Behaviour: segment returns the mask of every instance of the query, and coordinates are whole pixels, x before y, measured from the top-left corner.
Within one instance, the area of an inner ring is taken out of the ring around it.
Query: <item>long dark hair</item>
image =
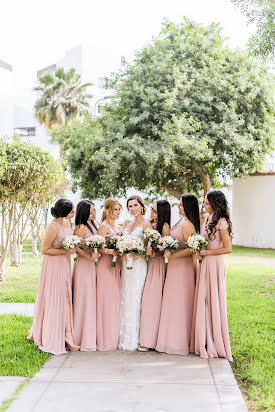
[[[171,224],[171,208],[170,203],[166,200],[160,200],[158,201],[157,202],[157,214],[158,218],[156,230],[161,234],[163,229],[164,223],[167,223],[169,226],[170,228]]]
[[[207,229],[210,238],[217,230],[217,224],[221,218],[225,218],[228,224],[228,231],[231,238],[232,238],[232,223],[230,217],[229,209],[227,200],[223,192],[217,190],[213,190],[215,191],[208,192],[206,196],[214,213],[213,214],[211,219],[208,219],[209,223],[207,225]]]
[[[53,207],[51,207],[51,213],[54,218],[60,218],[60,217],[64,218],[65,217],[71,212],[73,208],[73,204],[70,200],[62,198],[56,201]]]
[[[194,226],[196,232],[200,232],[200,218],[199,205],[198,200],[196,196],[191,194],[185,194],[187,195],[182,195],[181,200],[182,198],[182,203],[186,217]]]
[[[94,203],[88,200],[81,200],[78,204],[76,210],[75,222],[76,226],[78,226],[82,224],[85,225],[93,234],[93,231],[91,227],[88,222],[88,220],[90,213],[90,208],[92,204],[94,207]],[[97,231],[98,229],[94,221],[92,221],[92,224]]]

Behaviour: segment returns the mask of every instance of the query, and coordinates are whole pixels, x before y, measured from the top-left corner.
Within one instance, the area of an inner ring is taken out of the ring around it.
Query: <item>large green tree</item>
[[[259,167],[266,152],[271,148],[272,122],[274,114],[273,80],[263,64],[244,53],[230,50],[221,34],[220,26],[215,24],[205,27],[188,20],[180,24],[165,22],[159,35],[138,53],[132,63],[111,78],[108,85],[115,89],[116,97],[110,104],[105,106],[102,117],[93,121],[87,117],[83,123],[77,121],[68,128],[60,127],[53,132],[56,139],[65,139],[69,166],[76,185],[81,188],[85,196],[100,197],[125,193],[126,188],[134,185],[137,189],[158,192],[165,191],[178,198],[185,190],[199,192],[202,188],[206,193],[216,182],[222,182],[226,176],[242,176]]]
[[[81,84],[81,76],[73,69],[68,70],[67,73],[63,68],[59,68],[54,72],[50,72],[44,75],[39,78],[39,85],[33,89],[38,92],[38,98],[35,104],[35,116],[41,124],[45,125],[50,130],[54,124],[62,124],[67,125],[73,120],[79,117],[89,110],[89,99],[93,96],[87,93],[87,88],[93,84],[89,83]]]
[[[254,35],[250,38],[249,42],[249,46],[252,53],[256,56],[260,56],[272,59],[274,59],[275,49],[275,0],[230,0],[235,4],[240,7],[243,13],[246,17],[249,24],[256,23],[257,29]]]

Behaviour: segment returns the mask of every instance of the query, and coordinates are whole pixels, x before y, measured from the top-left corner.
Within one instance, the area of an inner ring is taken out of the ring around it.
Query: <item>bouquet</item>
[[[208,245],[208,240],[202,235],[197,233],[193,233],[195,234],[190,235],[185,243],[186,243],[186,245],[191,251],[193,253],[199,252]],[[200,263],[202,262],[200,261],[199,261]]]
[[[97,249],[99,248],[103,248],[105,245],[105,239],[103,236],[97,235],[92,235],[84,240],[86,246],[93,248],[94,248],[94,252],[97,253]],[[95,266],[98,266],[98,259],[96,259],[95,262]]]
[[[143,240],[140,237],[128,235],[124,235],[119,238],[117,242],[117,249],[120,255],[132,253],[141,254],[145,252],[144,244]],[[132,269],[133,267],[133,258],[128,256],[127,261],[127,269]]]
[[[156,230],[155,230],[148,228],[144,231],[144,236],[145,240],[147,243],[147,247],[151,247],[152,243],[158,244],[157,243],[158,241],[161,237],[160,233]],[[148,261],[149,257],[146,253],[145,258],[145,260]]]
[[[110,249],[114,249],[117,250],[117,243],[120,237],[121,236],[113,236],[108,238],[107,237],[106,247]],[[113,257],[112,261],[111,266],[114,267],[116,266],[117,256],[113,256]]]
[[[67,235],[59,246],[60,249],[63,249],[67,251],[70,249],[72,249],[76,248],[80,246],[82,242],[82,239],[75,235]]]
[[[176,239],[174,239],[170,236],[166,236],[162,237],[158,240],[157,247],[160,251],[165,251],[176,250],[179,246],[179,241]],[[168,260],[169,259],[165,258],[165,268],[169,267],[168,266]]]

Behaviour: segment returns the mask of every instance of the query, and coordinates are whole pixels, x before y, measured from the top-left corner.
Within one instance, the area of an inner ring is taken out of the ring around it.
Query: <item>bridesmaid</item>
[[[81,248],[77,248],[77,257],[74,265],[73,276],[73,308],[74,330],[74,335],[77,343],[80,347],[81,351],[96,351],[96,269],[94,260],[99,257],[99,253],[93,253],[92,249],[85,246]],[[81,200],[77,205],[75,221],[76,226],[75,231],[76,235],[84,239],[97,233],[97,226],[95,222],[96,216],[96,212],[94,204],[87,200]]]
[[[141,313],[140,336],[140,344],[139,351],[147,351],[151,348],[155,349],[157,342],[163,290],[165,275],[165,271],[164,260],[161,252],[152,252],[152,248],[147,248],[147,253],[151,251],[151,256],[148,263],[148,270],[146,279],[142,298]],[[162,236],[166,236],[170,235],[171,215],[171,208],[169,202],[166,200],[160,200],[151,207],[151,218],[152,228],[158,231]]]
[[[156,350],[164,353],[186,355],[190,352],[190,345],[193,305],[194,305],[195,282],[196,272],[196,260],[189,249],[186,249],[185,243],[188,237],[195,232],[199,232],[200,226],[199,206],[197,197],[193,195],[188,194],[181,197],[179,208],[179,213],[183,217],[171,228],[171,236],[175,239],[179,239],[179,246],[180,250],[173,253],[168,251],[164,252],[164,257],[169,258],[169,261],[163,295],[163,299],[158,337]]]
[[[118,347],[120,320],[120,261],[118,258],[115,268],[111,266],[113,256],[118,256],[118,252],[114,250],[105,248],[100,250],[101,256],[97,270],[97,350],[104,351],[114,350]],[[112,198],[107,198],[104,203],[104,210],[102,216],[101,225],[98,231],[98,234],[105,237],[109,237],[121,234],[121,229],[116,224],[116,220],[119,218],[122,207],[118,201]]]
[[[209,215],[202,226],[201,232],[208,240],[208,245],[197,257],[203,260],[199,266],[194,307],[194,315],[192,325],[192,351],[204,358],[223,357],[231,361],[233,360],[231,351],[227,319],[226,288],[226,277],[223,259],[221,255],[230,253],[232,248],[231,244],[232,226],[229,214],[228,204],[224,194],[220,191],[215,190],[207,194],[204,201],[204,206],[206,211]]]
[[[79,346],[75,344],[72,329],[72,308],[71,285],[71,255],[77,251],[74,248],[67,251],[58,248],[66,236],[74,234],[70,220],[74,214],[73,204],[70,200],[64,199],[59,199],[51,209],[51,213],[54,219],[46,230],[42,245],[41,251],[44,256],[41,269],[35,305],[33,324],[28,335],[28,339],[33,340],[40,350],[51,353],[55,355],[66,353],[65,342],[69,349],[73,351],[79,350]]]

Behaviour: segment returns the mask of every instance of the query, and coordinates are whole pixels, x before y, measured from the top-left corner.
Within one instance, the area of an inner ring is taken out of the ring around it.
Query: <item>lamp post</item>
[[[99,99],[95,102],[94,109],[94,115],[96,118],[97,113],[97,109],[98,105],[99,102],[107,99],[113,98],[116,96],[110,95],[108,96],[104,96],[104,97]]]

